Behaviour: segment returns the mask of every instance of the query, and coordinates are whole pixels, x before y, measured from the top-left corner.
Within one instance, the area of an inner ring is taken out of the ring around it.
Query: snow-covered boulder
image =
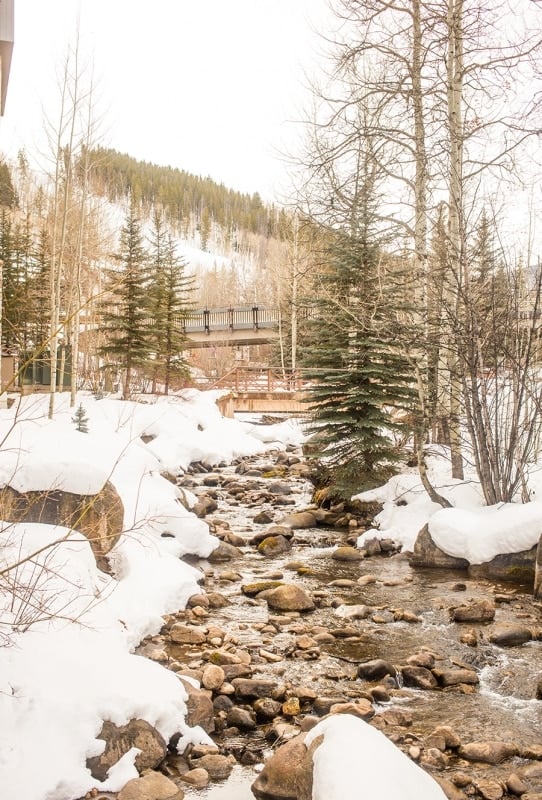
[[[279,748],[266,764],[251,788],[258,800],[284,800],[288,798],[299,800],[357,800],[359,796],[390,800],[446,800],[446,796],[438,783],[426,772],[409,758],[380,731],[361,719],[350,714],[335,714],[325,718],[306,734],[302,734]]]
[[[467,568],[471,576],[499,580],[534,583],[537,553],[542,535],[542,502],[532,502],[524,504],[503,504],[475,509],[446,508],[434,513],[417,536],[410,559],[411,565],[420,567]]]
[[[99,569],[105,572],[111,572],[106,556],[119,540],[123,528],[124,506],[116,490],[110,482],[106,482],[96,494],[81,494],[57,489],[49,490],[46,485],[39,491],[18,492],[10,486],[4,486],[0,491],[0,519],[7,523],[28,522],[63,526],[80,532],[88,539]]]

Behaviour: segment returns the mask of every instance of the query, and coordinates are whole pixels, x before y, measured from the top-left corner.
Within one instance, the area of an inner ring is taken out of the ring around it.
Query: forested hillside
[[[96,147],[88,155],[93,166],[92,173],[92,188],[96,193],[107,197],[113,203],[121,202],[129,195],[136,197],[147,211],[157,204],[164,209],[168,222],[187,235],[194,221],[200,231],[203,249],[207,250],[212,225],[218,226],[228,233],[232,246],[236,249],[238,235],[244,231],[267,237],[280,236],[280,225],[281,213],[274,205],[268,206],[263,204],[259,194],[243,194],[216,182],[210,177],[195,176],[181,169],[138,161],[130,156],[110,149]]]

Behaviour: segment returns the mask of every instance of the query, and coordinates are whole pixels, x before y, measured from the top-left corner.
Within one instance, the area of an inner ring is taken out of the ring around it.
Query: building
[[[14,0],[0,0],[0,115],[4,115],[13,48],[14,42]]]

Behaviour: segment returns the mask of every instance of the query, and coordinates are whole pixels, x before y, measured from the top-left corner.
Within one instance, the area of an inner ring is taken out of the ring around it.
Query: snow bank
[[[95,738],[106,718],[121,726],[133,718],[147,719],[168,740],[174,732],[181,732],[181,742],[209,741],[203,730],[186,726],[186,690],[174,674],[133,652],[142,638],[160,630],[164,615],[184,607],[190,596],[200,592],[201,573],[178,558],[189,552],[206,558],[218,543],[205,524],[181,504],[179,489],[159,473],[181,473],[192,460],[212,464],[262,452],[274,441],[279,448],[299,439],[299,430],[285,426],[257,426],[221,418],[212,394],[193,391],[143,404],[79,394],[76,405],[84,405],[89,433],[76,432],[67,394],[57,395],[54,421],[47,418],[48,396],[24,396],[12,409],[0,411],[0,485],[9,484],[18,491],[57,489],[82,494],[96,494],[108,479],[115,486],[124,504],[124,533],[109,557],[114,576],[98,571],[89,543],[78,532],[46,525],[0,523],[0,633],[0,746],[0,783],[3,795],[28,800],[71,800],[93,789],[117,791],[136,774],[133,749],[111,770],[105,783],[94,780],[85,766],[86,758],[100,753],[104,743]]]
[[[361,785],[365,796],[382,800],[445,800],[446,796],[436,781],[410,759],[382,733],[364,721],[349,714],[338,714],[327,718],[312,728],[305,738],[307,748],[318,736],[323,735],[323,741],[314,751],[313,785],[312,800],[359,800]]]
[[[515,504],[500,504],[475,510],[457,509],[443,509],[434,514],[429,521],[429,531],[434,542],[442,550],[450,555],[466,559],[471,564],[480,564],[490,561],[500,554],[515,553],[530,549],[536,545],[542,535],[542,502],[531,502],[523,505]]]

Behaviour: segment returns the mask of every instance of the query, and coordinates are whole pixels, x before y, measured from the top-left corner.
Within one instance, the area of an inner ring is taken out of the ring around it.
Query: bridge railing
[[[278,309],[259,306],[247,306],[243,307],[231,307],[198,309],[189,312],[185,318],[178,320],[185,334],[216,331],[257,330],[264,328],[274,328],[278,325],[279,315]]]
[[[269,392],[278,391],[301,391],[308,385],[303,370],[282,370],[278,368],[254,367],[246,366],[242,367],[235,367],[213,383],[210,388],[227,388],[237,392],[244,392],[265,391]]]

